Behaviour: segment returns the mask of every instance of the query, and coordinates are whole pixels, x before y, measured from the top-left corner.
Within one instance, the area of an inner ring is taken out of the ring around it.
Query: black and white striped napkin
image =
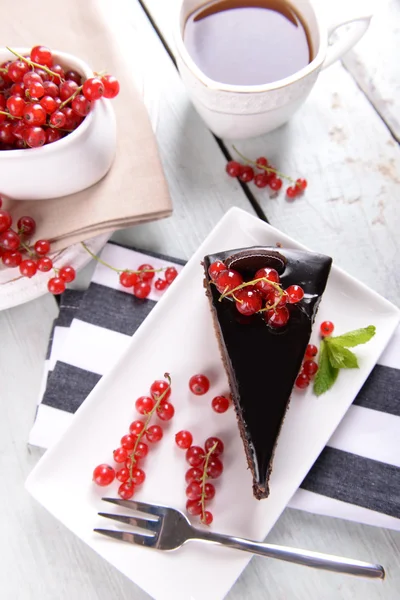
[[[289,504],[293,508],[400,530],[400,332],[399,328],[346,415]],[[68,290],[62,295],[59,315],[55,321],[48,348],[42,392],[40,396],[35,423],[30,434],[29,443],[46,449],[57,441],[69,424],[74,413],[103,375],[108,372],[124,351],[131,337],[163,293],[153,290],[147,300],[138,300],[120,286],[116,273],[98,263],[89,288],[84,292]],[[141,264],[149,262],[156,268],[174,265],[180,271],[184,262],[160,255],[126,248],[109,242],[102,251],[101,258],[108,263],[134,269]]]

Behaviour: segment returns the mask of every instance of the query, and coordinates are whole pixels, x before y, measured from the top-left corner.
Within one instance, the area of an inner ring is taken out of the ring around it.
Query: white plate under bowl
[[[234,550],[193,542],[174,552],[164,553],[112,540],[93,533],[93,527],[119,528],[118,524],[98,517],[97,511],[113,512],[113,507],[101,501],[102,496],[116,496],[116,485],[101,489],[91,483],[92,471],[97,464],[112,461],[112,451],[137,415],[134,408],[135,398],[148,392],[151,382],[169,371],[172,377],[172,398],[176,411],[174,419],[166,426],[163,441],[151,449],[145,463],[147,479],[135,498],[184,509],[186,465],[183,452],[174,446],[174,433],[182,429],[190,429],[194,435],[194,442],[202,444],[209,435],[220,435],[226,446],[223,475],[216,483],[216,495],[211,508],[214,515],[213,530],[260,540],[265,538],[336,428],[379,357],[398,323],[400,313],[395,306],[334,266],[318,315],[316,325],[327,319],[334,321],[337,334],[372,324],[376,325],[377,333],[371,342],[356,349],[361,368],[341,373],[334,387],[319,399],[314,396],[311,387],[305,392],[294,391],[278,443],[270,485],[271,496],[260,502],[253,498],[251,480],[233,410],[221,415],[212,412],[210,403],[213,396],[227,391],[227,382],[221,362],[208,305],[203,289],[201,259],[208,253],[254,245],[274,245],[279,241],[283,247],[303,248],[295,241],[261,221],[234,207],[222,219],[184,268],[178,279],[153,310],[133,337],[125,354],[108,375],[104,376],[76,414],[68,430],[58,443],[44,455],[27,480],[27,490],[59,520],[129,578],[158,600],[222,600],[252,556]],[[200,371],[209,374],[212,384],[206,396],[194,397],[188,390],[189,376]],[[262,374],[260,374],[260,397],[262,393]]]
[[[18,268],[10,268],[4,267],[0,260],[0,311],[28,302],[48,293],[47,284],[49,279],[53,276],[51,272],[44,273],[39,272],[32,278],[23,277],[20,273]],[[76,243],[54,254],[50,254],[51,258],[52,256],[54,267],[59,268],[65,265],[70,265],[77,271],[84,267],[92,258],[88,252],[84,249],[81,243]],[[96,236],[84,242],[92,252],[97,254],[107,241],[111,234],[107,233]]]

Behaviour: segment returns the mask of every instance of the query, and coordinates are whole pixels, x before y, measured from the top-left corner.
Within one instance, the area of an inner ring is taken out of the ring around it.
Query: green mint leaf
[[[320,346],[319,367],[314,382],[313,390],[316,395],[319,396],[329,390],[335,382],[338,375],[339,369],[332,366],[329,356],[329,352],[326,340],[322,340]]]
[[[346,368],[357,368],[359,367],[356,355],[351,351],[344,347],[339,346],[333,343],[329,343],[330,341],[328,338],[326,341],[327,351],[328,357],[330,361],[332,367],[337,369]]]
[[[375,326],[371,325],[369,327],[363,328],[351,331],[339,336],[327,338],[330,344],[335,344],[336,346],[347,347],[353,347],[368,342],[375,334],[376,330]]]

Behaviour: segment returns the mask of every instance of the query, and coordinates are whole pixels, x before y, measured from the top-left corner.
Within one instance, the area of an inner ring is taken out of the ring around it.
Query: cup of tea
[[[205,2],[198,0],[183,0],[178,21],[174,33],[178,68],[195,108],[213,133],[222,138],[239,139],[255,137],[273,130],[286,123],[306,99],[317,79],[319,72],[337,60],[359,41],[366,31],[371,18],[371,14],[361,14],[329,24],[325,22],[323,11],[308,0],[237,0],[216,0]],[[339,27],[353,22],[353,26],[335,41],[331,36]]]

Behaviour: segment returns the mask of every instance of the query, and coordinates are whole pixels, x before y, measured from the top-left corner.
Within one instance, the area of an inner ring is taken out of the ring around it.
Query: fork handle
[[[267,557],[273,558],[306,566],[335,572],[370,578],[384,579],[385,575],[384,569],[381,565],[368,563],[316,552],[305,550],[257,542],[240,538],[192,528],[193,532],[191,538],[215,543],[259,555]]]

